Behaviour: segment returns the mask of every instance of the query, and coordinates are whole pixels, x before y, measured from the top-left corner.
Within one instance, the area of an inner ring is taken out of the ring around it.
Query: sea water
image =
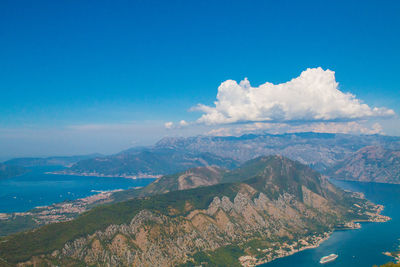
[[[384,223],[362,223],[362,229],[351,230],[335,231],[330,238],[318,247],[314,249],[305,250],[287,257],[278,259],[272,262],[262,265],[266,267],[285,266],[294,266],[305,267],[320,266],[363,267],[383,264],[394,260],[393,258],[383,255],[382,252],[387,251],[397,251],[400,244],[400,185],[353,182],[348,182],[332,180],[334,184],[345,189],[364,193],[367,198],[375,203],[385,205],[383,213],[393,219]],[[322,265],[319,262],[320,258],[333,253],[340,255],[335,261]]]
[[[61,168],[53,167],[43,167],[34,169],[30,172],[21,176],[10,178],[0,180],[0,213],[21,212],[29,210],[37,206],[49,205],[67,200],[72,200],[85,197],[96,194],[101,191],[120,189],[126,189],[145,186],[155,180],[150,178],[136,179],[99,177],[95,177],[68,175],[47,174],[46,172],[57,170]]]

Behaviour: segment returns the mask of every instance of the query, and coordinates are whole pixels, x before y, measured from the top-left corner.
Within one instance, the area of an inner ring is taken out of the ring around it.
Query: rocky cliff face
[[[361,149],[351,156],[334,166],[328,173],[330,175],[338,179],[350,180],[368,182],[393,183],[400,183],[400,150],[393,150],[385,149],[380,146],[369,146]]]
[[[306,166],[281,157],[263,157],[252,161],[221,179],[230,182],[184,190],[174,191],[164,194],[134,199],[129,201],[96,208],[72,221],[43,227],[37,230],[0,239],[0,257],[12,265],[25,266],[40,264],[46,266],[176,266],[181,264],[191,266],[206,263],[213,267],[221,257],[218,253],[224,250],[223,257],[224,263],[230,266],[251,264],[268,261],[289,252],[281,248],[296,250],[315,244],[336,226],[352,220],[373,219],[378,208],[364,199],[337,189],[317,173]],[[172,180],[186,180],[179,175]]]

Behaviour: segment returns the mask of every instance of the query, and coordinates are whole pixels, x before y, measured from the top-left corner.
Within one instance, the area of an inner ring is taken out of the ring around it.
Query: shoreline
[[[244,267],[250,267],[259,266],[273,261],[278,259],[290,256],[294,254],[305,250],[317,248],[319,246],[325,241],[332,235],[333,231],[325,232],[321,234],[305,237],[293,242],[293,243],[289,244],[285,242],[278,248],[280,249],[275,250],[271,248],[259,250],[266,253],[262,258],[257,258],[253,256],[247,255],[239,257],[240,264]],[[301,247],[297,248],[293,248],[299,245],[301,243]]]
[[[325,232],[322,234],[323,236],[322,238],[317,240],[314,244],[307,245],[296,250],[291,251],[287,252],[287,254],[286,255],[278,256],[270,260],[262,262],[256,264],[256,266],[270,262],[271,262],[277,259],[290,256],[294,254],[305,250],[312,249],[319,247],[322,243],[330,238],[333,232],[333,231],[329,232]],[[300,239],[300,243],[302,239]]]
[[[97,191],[90,195],[89,196],[68,201],[64,201],[59,203],[54,203],[50,205],[37,206],[27,211],[23,212],[0,213],[0,221],[7,222],[13,221],[18,217],[24,217],[31,221],[32,224],[29,230],[51,223],[58,223],[72,220],[79,215],[89,210],[93,207],[98,205],[107,203],[111,200],[113,193],[123,191],[123,189],[115,189],[111,190]],[[17,227],[15,231],[0,234],[0,237],[20,232],[22,230],[28,230]]]
[[[90,173],[82,173],[70,171],[55,171],[51,172],[45,172],[45,174],[62,175],[81,176],[90,177],[109,178],[117,178],[134,179],[132,180],[141,179],[157,179],[163,176],[164,175],[139,174],[141,175],[110,175],[102,174],[94,172]]]
[[[79,204],[84,203],[89,205],[94,203],[99,200],[106,200],[111,197],[113,193],[133,189],[139,189],[144,187],[142,186],[134,186],[136,187],[131,187],[127,189],[121,189],[99,190],[90,190],[91,194],[84,197],[52,203],[52,204],[36,206],[28,210],[24,211],[0,212],[0,220],[9,218],[12,215],[22,216],[31,215],[37,212],[37,211],[46,209],[47,210],[59,208],[63,206],[71,206]]]
[[[309,249],[313,249],[319,247],[324,241],[328,240],[335,231],[348,230],[354,230],[362,228],[361,223],[373,222],[376,223],[384,223],[392,219],[388,216],[383,215],[380,213],[384,210],[384,206],[379,204],[375,204],[376,210],[375,214],[369,213],[370,218],[367,220],[353,220],[349,221],[344,224],[345,228],[335,228],[331,231],[322,233],[323,234],[306,237],[293,242],[291,246],[285,242],[281,245],[277,251],[271,248],[262,250],[259,250],[266,253],[262,258],[257,258],[250,255],[246,255],[239,257],[240,264],[244,267],[250,267],[259,266],[271,262],[280,258],[287,257],[299,252]],[[400,253],[395,256],[389,252],[383,252],[384,255],[390,256],[394,258],[400,262]],[[300,243],[305,246],[295,249],[293,248]],[[312,242],[308,244],[310,237]],[[279,255],[271,255],[276,253]]]
[[[400,252],[383,252],[381,253],[389,257],[394,258],[394,260],[397,262],[395,263],[400,263]]]

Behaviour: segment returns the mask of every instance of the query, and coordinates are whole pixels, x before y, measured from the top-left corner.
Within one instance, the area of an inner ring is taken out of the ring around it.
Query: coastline
[[[311,249],[319,247],[322,243],[330,238],[333,232],[333,231],[329,232],[324,232],[322,235],[318,236],[313,236],[311,237],[313,240],[311,244],[309,243],[304,243],[308,241],[304,241],[310,238],[308,237],[293,243],[300,243],[304,244],[304,246],[297,249],[295,249],[288,251],[284,254],[278,255],[269,259],[266,259],[257,261],[255,265],[252,266],[258,266],[275,260],[280,258],[287,257],[296,253],[304,250]],[[288,246],[284,246],[284,248],[288,248]],[[249,267],[251,266],[253,265],[249,265]]]
[[[62,171],[45,172],[45,174],[61,175],[82,176],[90,177],[111,178],[116,178],[137,179],[157,179],[161,177],[163,176],[161,175],[146,174],[132,175],[127,175],[123,174],[117,175],[108,175],[94,172],[88,173],[84,172],[84,173],[69,171],[62,170]]]
[[[383,252],[382,254],[386,255],[386,256],[394,258],[394,261],[395,259],[396,263],[400,263],[400,251],[396,251],[398,252]]]
[[[37,206],[29,211],[23,212],[0,213],[0,221],[4,223],[18,221],[22,218],[31,222],[29,229],[26,229],[22,226],[15,225],[13,230],[8,233],[1,233],[0,236],[8,235],[19,232],[22,230],[26,230],[33,229],[40,226],[48,224],[69,221],[73,219],[82,213],[97,205],[104,204],[110,202],[112,197],[112,194],[116,192],[123,191],[123,189],[114,189],[116,190],[94,191],[95,194],[82,198],[77,199],[70,201],[66,201],[49,205],[41,206]]]
[[[249,267],[258,266],[268,263],[280,258],[286,257],[305,250],[310,249],[316,248],[321,245],[324,241],[328,240],[333,232],[334,231],[324,232],[323,234],[306,237],[297,241],[295,241],[291,244],[284,243],[278,250],[268,250],[269,254],[266,254],[263,259],[258,259],[254,257],[250,256],[243,256],[239,258],[240,263],[245,267]],[[303,246],[297,248],[293,248],[300,244]],[[272,255],[276,253],[278,255]]]
[[[90,205],[95,203],[99,201],[105,201],[109,200],[113,193],[123,191],[123,189],[117,189],[113,190],[93,190],[90,192],[96,193],[83,198],[79,198],[74,200],[51,204],[52,205],[37,206],[30,210],[23,212],[0,213],[0,218],[6,219],[12,216],[44,215],[53,214],[51,215],[62,214],[68,214],[77,213],[79,214],[87,210]],[[55,221],[56,222],[60,222],[65,220]],[[50,212],[41,212],[45,210]],[[55,216],[52,216],[54,220]]]
[[[361,222],[369,222],[382,223],[391,220],[391,218],[380,213],[384,210],[384,206],[379,204],[375,204],[376,212],[372,213],[367,212],[366,214],[370,218],[366,220],[352,220],[344,224],[343,227],[332,229],[332,231],[321,233],[323,234],[310,236],[293,242],[292,244],[284,243],[276,250],[272,248],[261,250],[258,251],[265,253],[262,258],[257,258],[253,256],[249,255],[240,256],[239,260],[240,264],[244,267],[250,267],[259,266],[273,261],[280,258],[286,257],[305,250],[319,247],[324,241],[328,240],[334,231],[341,230],[350,230],[361,229]],[[400,253],[398,254],[389,252],[385,252],[382,254],[393,257],[400,263]],[[303,245],[298,248],[294,248],[300,244]]]

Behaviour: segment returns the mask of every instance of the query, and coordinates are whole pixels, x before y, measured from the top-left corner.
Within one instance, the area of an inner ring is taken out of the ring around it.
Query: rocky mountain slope
[[[130,150],[124,151],[118,154],[109,156],[85,160],[79,162],[73,165],[70,169],[66,170],[66,173],[91,175],[110,176],[136,176],[140,177],[162,175],[175,173],[190,168],[201,166],[210,166],[214,165],[226,168],[234,168],[238,163],[237,161],[205,152],[200,153],[179,151],[166,148],[158,148],[160,149]]]
[[[203,167],[199,167],[193,168],[183,172],[176,174],[163,176],[144,188],[140,189],[140,196],[167,193],[172,191],[189,189],[198,187],[203,186],[207,186],[216,184],[220,183],[223,177],[227,170],[220,168],[216,166],[207,166]]]
[[[328,174],[333,177],[338,179],[360,181],[367,182],[393,183],[400,183],[400,150],[391,150],[378,146],[369,146],[361,149],[351,156],[340,162],[327,172]]]
[[[0,240],[0,258],[5,264],[23,266],[85,266],[89,265],[102,266],[190,266],[204,264],[215,266],[221,261],[229,266],[252,265],[294,252],[319,243],[337,226],[353,220],[384,220],[379,214],[380,208],[354,194],[343,192],[332,185],[318,173],[304,165],[279,156],[271,156],[258,158],[247,163],[240,168],[232,171],[222,171],[211,168],[197,168],[189,172],[167,177],[157,182],[165,185],[158,188],[159,192],[170,191],[164,194],[135,198],[131,200],[98,207],[86,212],[73,221],[47,225],[36,230],[5,237]],[[190,188],[193,183],[200,187],[175,191],[171,191],[181,186]],[[220,183],[210,186],[205,186],[216,182]]]
[[[0,179],[9,178],[21,175],[27,172],[28,172],[28,170],[22,167],[18,166],[8,165],[0,163]]]

